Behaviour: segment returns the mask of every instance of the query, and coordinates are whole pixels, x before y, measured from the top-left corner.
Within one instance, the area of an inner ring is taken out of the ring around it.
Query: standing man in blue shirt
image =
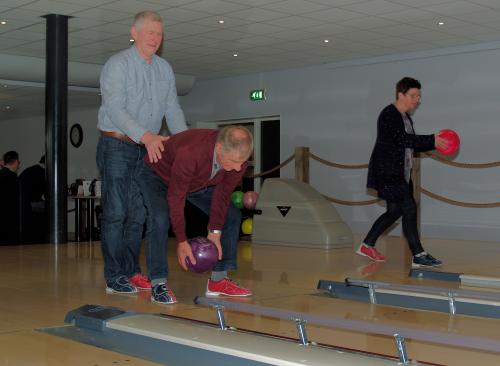
[[[137,179],[146,154],[152,163],[158,162],[164,149],[163,142],[169,138],[158,134],[165,116],[170,133],[174,134],[187,129],[183,112],[178,102],[174,74],[170,65],[156,54],[162,42],[163,32],[163,23],[159,14],[149,11],[144,11],[136,15],[131,31],[134,42],[133,46],[111,57],[103,67],[100,79],[102,102],[98,115],[98,128],[101,134],[98,144],[96,158],[102,181],[102,212],[101,235],[106,291],[110,293],[135,293],[138,289],[150,289],[151,285],[148,279],[141,274],[138,260],[146,212]]]

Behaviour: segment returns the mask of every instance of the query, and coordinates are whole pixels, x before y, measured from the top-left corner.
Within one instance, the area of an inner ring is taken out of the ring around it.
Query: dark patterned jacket
[[[422,135],[410,134],[405,131],[403,118],[401,114],[393,104],[384,108],[379,115],[377,123],[377,136],[375,145],[370,158],[367,181],[367,187],[376,190],[379,197],[387,201],[393,202],[402,200],[405,195],[409,193],[410,188],[404,177],[404,168],[405,148],[412,148],[415,152],[419,152],[431,150],[435,148],[434,135]],[[408,114],[408,116],[413,127],[413,122]]]

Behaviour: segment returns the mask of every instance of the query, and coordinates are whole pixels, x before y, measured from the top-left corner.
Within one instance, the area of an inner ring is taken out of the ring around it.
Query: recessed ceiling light
[[[445,24],[444,21],[439,21],[437,22],[438,26],[441,26]]]
[[[8,23],[5,21],[0,21],[1,26],[2,25],[6,25]]]
[[[324,39],[323,43],[324,42],[325,43],[329,43],[329,39]]]
[[[237,57],[238,55],[238,53],[233,53],[233,57]]]
[[[134,42],[134,39],[129,39],[130,42]]]
[[[219,24],[224,24],[225,22],[225,21],[221,19],[219,20],[218,21]]]

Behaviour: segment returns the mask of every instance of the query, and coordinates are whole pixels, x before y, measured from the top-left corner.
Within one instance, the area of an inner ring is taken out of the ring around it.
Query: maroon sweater
[[[146,154],[146,162],[162,179],[168,187],[167,199],[172,227],[178,243],[187,240],[185,229],[184,208],[187,194],[211,186],[215,186],[212,197],[209,219],[209,228],[221,230],[223,227],[232,192],[243,176],[247,168],[247,163],[243,164],[239,172],[220,169],[214,177],[210,180],[214,152],[218,130],[206,129],[190,129],[174,135],[164,143],[165,149],[158,163],[150,163]]]

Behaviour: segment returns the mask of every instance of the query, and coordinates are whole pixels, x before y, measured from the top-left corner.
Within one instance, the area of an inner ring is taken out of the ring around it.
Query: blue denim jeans
[[[167,202],[168,187],[158,175],[147,165],[143,163],[143,170],[138,179],[144,199],[144,203],[147,209],[147,229],[146,236],[147,242],[146,253],[146,257],[150,280],[166,280],[168,273],[167,250],[168,232],[170,224],[168,203]],[[213,271],[234,270],[237,268],[236,262],[237,252],[237,242],[239,238],[239,228],[241,221],[241,212],[234,205],[230,204],[223,229],[223,233],[221,239],[221,243],[223,251],[223,257],[216,265]],[[186,199],[199,208],[208,215],[210,210],[213,187],[209,187],[199,191],[187,194]]]
[[[236,207],[230,202],[222,231],[221,244],[223,253],[222,260],[218,261],[212,271],[233,271],[237,269],[237,244],[239,237],[241,221],[242,218],[240,209]],[[214,187],[210,187],[191,193],[187,194],[187,200],[196,206],[208,215],[210,211],[212,195]]]
[[[143,227],[146,217],[146,212],[137,178],[142,166],[146,150],[141,145],[136,145],[106,136],[100,136],[97,148],[96,159],[102,181],[101,192],[101,202],[103,211],[101,220],[101,243],[104,262],[104,276],[107,283],[111,283],[120,276],[124,275],[128,277],[136,273],[140,273],[136,259],[139,255]]]

